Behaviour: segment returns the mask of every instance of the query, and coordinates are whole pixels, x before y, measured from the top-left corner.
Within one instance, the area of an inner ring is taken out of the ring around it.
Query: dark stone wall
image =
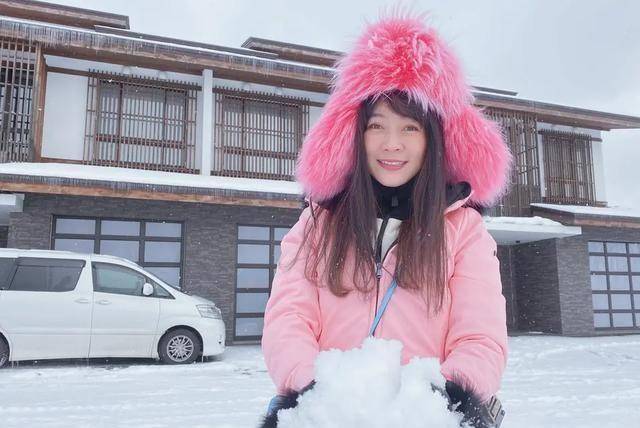
[[[498,248],[498,252],[497,256],[500,262],[500,270],[503,294],[506,301],[507,326],[509,331],[514,331],[518,329],[518,313],[514,273],[513,252],[511,246],[504,246],[500,245]]]
[[[0,226],[0,248],[6,248],[7,246],[8,234],[9,230],[9,226]]]
[[[512,249],[513,253],[513,265],[516,288],[516,296],[518,316],[518,329],[524,331],[536,331],[560,334],[562,330],[560,313],[556,239],[549,239],[529,243],[514,245]]]

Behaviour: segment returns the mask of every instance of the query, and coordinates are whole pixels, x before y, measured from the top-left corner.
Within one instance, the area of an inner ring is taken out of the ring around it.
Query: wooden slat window
[[[197,172],[195,162],[197,94],[198,87],[191,84],[125,76],[93,73],[89,78],[88,90],[84,156],[85,162],[91,164],[131,168],[193,173]]]
[[[295,162],[304,137],[307,133],[309,117],[308,113],[309,107],[307,100],[220,88],[214,88],[215,110],[214,117],[215,131],[213,175],[294,181]]]
[[[0,37],[0,162],[31,161],[34,156],[34,145],[32,133],[32,107],[35,65],[36,65],[36,47],[27,41],[17,41]]]
[[[550,203],[582,205],[596,205],[592,153],[592,141],[590,135],[558,131],[542,130],[540,132],[543,138],[545,179],[546,187],[546,194],[544,201]]]
[[[524,113],[497,109],[486,109],[485,114],[500,124],[505,138],[514,158],[514,163],[508,193],[486,214],[494,216],[530,216],[530,204],[534,202],[541,202],[540,173],[539,166],[537,136],[537,125],[536,118],[532,115]]]

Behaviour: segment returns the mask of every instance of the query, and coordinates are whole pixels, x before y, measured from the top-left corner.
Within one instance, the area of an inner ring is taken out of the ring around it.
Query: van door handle
[[[111,304],[111,302],[107,300],[100,300],[95,303],[97,303],[101,305],[107,305]]]
[[[75,300],[76,303],[85,304],[89,303],[90,302],[88,298],[79,298]]]

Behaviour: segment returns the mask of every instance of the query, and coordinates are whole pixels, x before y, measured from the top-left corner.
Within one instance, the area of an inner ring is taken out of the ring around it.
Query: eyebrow
[[[368,120],[370,120],[376,117],[380,118],[384,118],[387,117],[387,116],[380,113],[372,113]],[[423,125],[421,124],[416,120],[412,118],[407,117],[406,119],[417,125],[421,128],[423,128]]]

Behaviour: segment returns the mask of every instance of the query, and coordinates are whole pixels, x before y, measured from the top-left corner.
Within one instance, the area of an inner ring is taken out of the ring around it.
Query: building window
[[[596,203],[592,154],[592,141],[590,135],[546,130],[541,132],[543,140],[546,195],[543,201],[551,203],[587,205],[592,205]]]
[[[271,226],[239,225],[238,229],[236,277],[235,321],[234,340],[259,340],[262,335],[264,314],[267,301],[270,294],[271,285],[280,255],[280,243],[282,239],[289,230],[291,226]]]
[[[535,116],[527,113],[503,110],[494,108],[489,108],[484,111],[486,115],[500,124],[506,141],[513,156],[514,162],[510,179],[508,194],[504,196],[500,202],[490,209],[487,215],[494,216],[530,216],[530,203],[541,202],[541,192],[537,134],[537,124]]]
[[[593,308],[594,312],[594,325],[596,329],[640,328],[640,243],[589,241],[588,246]]]
[[[96,218],[66,217],[55,216],[54,221],[52,248],[56,250],[66,250],[84,253],[106,254],[125,258],[138,264],[170,285],[176,288],[181,288],[183,233],[183,223],[174,222]]]
[[[31,142],[32,118],[32,110],[36,57],[35,46],[28,42],[0,38],[0,162],[31,161],[34,153],[34,148]]]
[[[179,172],[196,173],[195,162],[197,92],[199,88],[195,85],[183,83],[118,75],[92,73],[88,80],[88,93],[85,135],[84,160],[90,164]]]
[[[215,129],[214,160],[214,175],[269,179],[293,180],[296,157],[308,128],[308,100],[219,88],[214,88],[215,107],[214,118]]]

